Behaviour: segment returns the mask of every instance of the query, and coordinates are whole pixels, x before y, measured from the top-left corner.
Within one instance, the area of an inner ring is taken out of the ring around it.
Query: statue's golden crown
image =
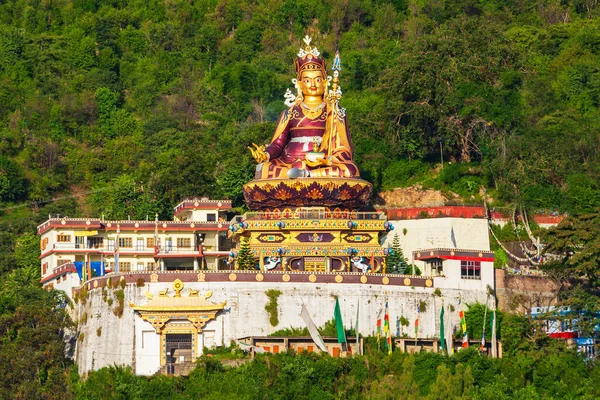
[[[323,73],[323,77],[326,77],[326,63],[324,59],[320,56],[320,53],[316,47],[311,47],[310,44],[312,40],[308,35],[302,40],[305,42],[305,47],[300,49],[297,57],[294,62],[294,66],[297,74],[297,79],[300,79],[303,71],[310,70],[319,70]]]

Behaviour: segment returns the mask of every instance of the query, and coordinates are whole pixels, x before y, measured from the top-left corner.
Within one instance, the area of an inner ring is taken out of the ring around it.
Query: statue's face
[[[323,76],[322,72],[318,70],[310,70],[302,72],[301,79],[299,83],[301,90],[304,95],[313,96],[322,96],[325,91],[326,87],[326,81]]]

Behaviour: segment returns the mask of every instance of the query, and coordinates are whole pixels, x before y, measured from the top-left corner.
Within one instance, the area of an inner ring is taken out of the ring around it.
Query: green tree
[[[22,199],[25,194],[26,194],[27,182],[20,167],[13,161],[7,157],[4,156],[0,156],[0,201],[12,201]]]
[[[572,278],[584,278],[588,280],[589,284],[596,287],[600,286],[600,211],[576,216],[570,216],[562,221],[556,226],[548,230],[544,235],[542,240],[545,245],[543,252],[546,261],[542,267],[551,274],[564,276]]]
[[[64,293],[52,290],[44,290],[38,286],[37,279],[32,279],[24,269],[17,269],[2,278],[0,284],[0,351],[7,362],[0,363],[0,373],[3,378],[0,382],[0,397],[7,399],[16,398],[43,398],[66,399],[71,398],[69,386],[69,367],[71,363],[65,352],[65,331],[73,326],[64,307],[69,302]]]
[[[109,89],[105,87],[102,87],[96,90],[96,98],[98,106],[98,113],[100,122],[100,126],[104,135],[108,138],[114,137],[115,133],[115,117],[117,110],[117,95]]]
[[[252,270],[256,269],[256,261],[251,251],[250,243],[250,239],[246,237],[243,237],[240,242],[240,246],[237,257],[237,268],[241,270]]]
[[[404,257],[402,249],[400,246],[400,240],[398,234],[396,233],[393,239],[391,248],[386,259],[387,269],[387,273],[396,273],[398,274],[411,273],[409,264],[407,263],[407,259]]]

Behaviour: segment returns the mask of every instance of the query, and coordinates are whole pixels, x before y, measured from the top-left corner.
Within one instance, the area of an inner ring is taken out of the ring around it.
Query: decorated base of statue
[[[309,177],[307,178],[285,179],[270,179],[254,180],[244,185],[243,192],[246,203],[250,209],[254,210],[293,207],[332,207],[339,206],[356,210],[361,209],[368,205],[372,192],[372,184],[359,178],[327,177]]]

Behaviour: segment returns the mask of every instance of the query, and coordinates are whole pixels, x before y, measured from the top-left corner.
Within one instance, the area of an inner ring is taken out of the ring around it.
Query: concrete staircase
[[[184,362],[180,363],[172,364],[174,368],[172,372],[172,376],[187,376],[196,366],[196,362]],[[162,375],[168,375],[169,369],[169,365],[164,365],[154,374],[155,376]]]

